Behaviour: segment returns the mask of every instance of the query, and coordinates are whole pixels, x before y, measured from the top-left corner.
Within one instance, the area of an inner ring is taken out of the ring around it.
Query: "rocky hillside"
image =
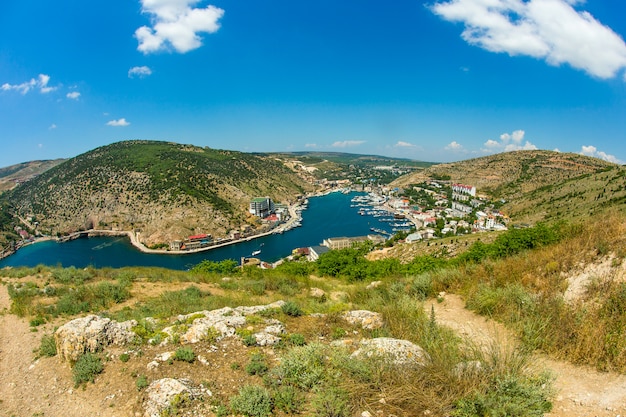
[[[491,199],[505,201],[502,210],[517,222],[532,222],[544,220],[581,217],[611,207],[623,209],[626,198],[626,171],[623,167],[598,159],[576,154],[534,150],[504,153],[452,163],[436,165],[410,175],[404,176],[393,182],[391,186],[404,187],[431,179],[462,183],[476,186],[478,194],[486,196]]]
[[[173,143],[150,141],[126,141],[98,148],[66,161],[12,191],[7,197],[16,214],[23,218],[34,217],[42,230],[52,233],[62,233],[91,228],[122,230],[141,230],[141,239],[147,246],[198,233],[211,233],[215,236],[222,236],[249,220],[247,210],[250,199],[256,196],[269,196],[277,202],[288,202],[311,188],[308,184],[276,159],[238,152],[212,149]]]
[[[54,160],[43,160],[26,162],[9,166],[8,167],[0,168],[0,193],[12,189],[17,185],[32,179],[51,168],[65,161],[64,159],[56,159]]]

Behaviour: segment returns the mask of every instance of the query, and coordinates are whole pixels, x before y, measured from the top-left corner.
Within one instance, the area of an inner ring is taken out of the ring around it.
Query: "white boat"
[[[261,252],[261,250],[256,250],[254,251],[253,251],[251,255],[254,256],[259,255]]]

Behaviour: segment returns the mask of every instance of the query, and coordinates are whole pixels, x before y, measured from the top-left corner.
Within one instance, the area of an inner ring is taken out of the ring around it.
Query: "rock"
[[[138,324],[135,320],[119,323],[108,318],[101,317],[94,315],[90,315],[85,317],[73,320],[58,328],[54,335],[57,351],[62,360],[75,361],[83,354],[87,352],[96,352],[111,344],[124,345],[129,343],[136,339],[136,335],[131,329]]]
[[[275,335],[280,335],[286,333],[285,326],[281,323],[279,324],[274,324],[270,325],[265,328],[264,332],[267,333]]]
[[[383,324],[383,319],[380,313],[373,312],[366,310],[354,310],[352,311],[345,312],[342,316],[343,319],[354,325],[357,324],[361,326],[362,328],[371,330],[380,328]]]
[[[204,396],[210,396],[213,394],[206,389],[194,386],[191,381],[184,379],[163,378],[152,382],[146,389],[146,398],[143,404],[144,412],[144,417],[158,417],[162,416],[164,411],[171,405],[173,400],[183,397],[187,400],[193,400],[202,398]]]
[[[281,339],[278,337],[272,334],[264,332],[258,332],[260,333],[255,333],[254,336],[256,340],[256,344],[259,346],[273,346],[279,343]]]
[[[382,285],[382,281],[374,281],[372,282],[366,286],[366,289],[370,290],[378,287],[381,285]]]
[[[321,299],[326,297],[326,293],[322,289],[314,287],[311,287],[309,291],[309,296],[313,298]]]
[[[365,339],[360,342],[360,348],[353,353],[351,357],[361,357],[365,356],[370,357],[377,355],[389,357],[394,364],[403,365],[411,364],[424,365],[430,360],[428,353],[423,350],[420,346],[416,345],[411,342],[406,340],[381,337],[382,338]]]
[[[245,316],[255,314],[268,309],[279,308],[286,302],[280,300],[267,305],[247,306],[241,306],[236,308],[226,307],[220,309],[209,311],[202,311],[184,315],[179,315],[177,318],[178,322],[184,323],[194,317],[196,317],[180,336],[180,342],[190,344],[197,343],[203,340],[207,339],[208,335],[217,333],[217,340],[234,335],[237,328],[244,326],[246,322]],[[162,330],[169,335],[168,341],[171,341],[173,336],[179,329],[180,325],[174,325]]]

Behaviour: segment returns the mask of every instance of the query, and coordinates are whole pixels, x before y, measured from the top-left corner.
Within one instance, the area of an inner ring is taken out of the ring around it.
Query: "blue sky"
[[[0,167],[35,159],[71,157],[103,145],[127,139],[167,140],[215,148],[248,151],[333,151],[384,155],[439,162],[455,161],[516,149],[545,149],[588,154],[623,164],[626,157],[626,2],[619,0],[448,0],[375,2],[370,0],[268,1],[131,0],[81,1],[7,0],[0,7]]]

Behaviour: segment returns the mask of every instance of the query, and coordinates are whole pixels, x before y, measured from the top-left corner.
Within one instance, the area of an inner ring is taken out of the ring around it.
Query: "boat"
[[[254,251],[253,251],[251,255],[254,256],[259,255],[261,252],[261,250],[256,250]]]

